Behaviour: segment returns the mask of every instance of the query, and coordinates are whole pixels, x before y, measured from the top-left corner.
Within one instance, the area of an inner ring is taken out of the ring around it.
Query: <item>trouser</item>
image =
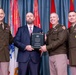
[[[59,54],[57,55],[49,56],[49,60],[50,70],[50,75],[67,75],[67,55],[65,54]]]
[[[0,62],[0,75],[8,75],[9,66],[9,62]]]
[[[28,73],[30,72],[30,75],[34,75],[39,75],[40,67],[40,63],[38,62],[39,63],[35,63],[30,60],[26,62],[20,62],[18,63],[19,67],[18,66],[19,71],[18,69],[18,75],[29,75]]]

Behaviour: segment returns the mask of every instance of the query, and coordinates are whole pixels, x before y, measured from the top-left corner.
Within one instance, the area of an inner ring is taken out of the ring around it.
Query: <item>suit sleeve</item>
[[[24,51],[24,50],[26,46],[26,45],[20,42],[21,37],[20,39],[21,35],[21,28],[18,28],[18,30],[15,37],[14,38],[14,45],[19,48],[19,49]]]
[[[10,30],[9,33],[9,44],[12,44],[13,40],[13,37]]]
[[[39,32],[43,33],[43,31],[40,27]]]
[[[58,37],[56,41],[52,41],[49,45],[46,46],[47,50],[52,49],[50,50],[55,50],[57,48],[65,42],[67,38],[67,30],[66,29],[64,30],[65,29],[61,30],[58,34]]]

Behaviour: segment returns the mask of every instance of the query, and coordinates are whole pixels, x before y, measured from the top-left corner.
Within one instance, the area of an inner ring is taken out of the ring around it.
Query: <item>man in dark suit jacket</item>
[[[76,75],[76,12],[75,11],[71,11],[70,13],[69,11],[68,18],[69,22],[71,23],[71,27],[69,29],[69,36],[68,40],[69,44],[69,60],[71,69],[72,75]]]
[[[18,75],[26,75],[29,70],[30,72],[30,74],[33,75],[39,75],[40,60],[40,51],[32,48],[32,46],[30,44],[31,40],[30,42],[31,33],[41,33],[42,31],[42,29],[35,26],[34,25],[33,23],[35,19],[34,15],[30,12],[26,14],[26,19],[27,25],[23,26],[19,28],[16,35],[14,39],[14,43],[16,47],[17,46],[19,48],[18,53],[17,62],[18,60],[19,70]]]
[[[13,40],[13,38],[10,32],[10,30],[8,24],[4,23],[3,20],[5,16],[5,14],[2,8],[0,8],[0,70],[1,68],[0,72],[1,71],[0,75],[8,75],[9,63],[9,44],[11,44]]]

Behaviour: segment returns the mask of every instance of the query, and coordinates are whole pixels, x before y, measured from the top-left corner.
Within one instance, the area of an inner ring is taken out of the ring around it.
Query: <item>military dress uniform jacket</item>
[[[63,29],[62,27],[63,26],[59,24],[57,25],[56,26],[56,27],[49,30],[47,34],[47,46],[46,47],[50,56],[53,55],[62,54],[66,54],[67,52],[66,44],[67,36],[67,29]]]
[[[73,27],[72,25],[69,29],[69,57],[70,65],[72,66],[76,66],[76,25]]]
[[[9,60],[9,44],[11,44],[13,40],[13,38],[10,31],[9,26],[5,23],[3,24],[4,28],[2,28],[1,24],[0,27],[0,62],[8,62]]]

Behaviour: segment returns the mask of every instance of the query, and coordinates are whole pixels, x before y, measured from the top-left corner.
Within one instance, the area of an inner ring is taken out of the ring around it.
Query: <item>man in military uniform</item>
[[[71,11],[70,13],[69,11],[68,18],[69,22],[71,23],[71,27],[69,29],[69,61],[71,68],[72,75],[76,75],[76,15],[75,11]]]
[[[9,66],[8,61],[9,63],[9,44],[13,42],[12,41],[13,39],[11,34],[10,31],[8,24],[4,23],[3,20],[5,16],[5,14],[2,8],[0,8],[0,70],[1,68],[0,72],[1,71],[0,75],[8,75],[8,70]]]
[[[67,54],[66,56],[67,51],[66,47],[67,33],[67,29],[65,29],[67,28],[63,29],[63,26],[59,24],[58,19],[59,21],[59,18],[57,14],[56,13],[52,13],[50,16],[50,21],[53,26],[53,28],[48,31],[47,36],[47,41],[46,39],[47,43],[47,44],[43,46],[41,46],[41,49],[43,52],[48,51],[49,55],[49,61],[50,71],[50,75],[67,75]]]

